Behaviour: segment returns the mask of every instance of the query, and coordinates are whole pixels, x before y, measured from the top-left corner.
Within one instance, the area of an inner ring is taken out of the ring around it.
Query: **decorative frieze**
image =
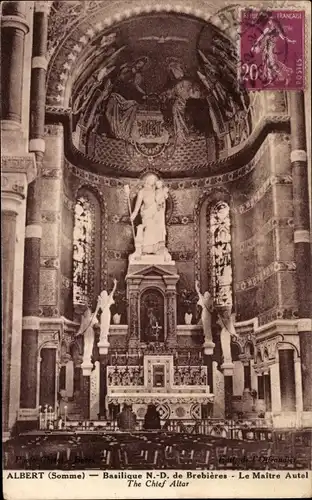
[[[235,288],[236,292],[244,291],[250,288],[257,286],[257,284],[263,281],[272,275],[278,272],[283,272],[288,271],[292,272],[296,270],[296,265],[294,261],[275,261],[255,275],[245,280],[235,283]]]
[[[26,174],[27,180],[28,183],[32,182],[35,178],[37,174],[37,169],[34,155],[24,156],[7,156],[3,155],[1,158],[2,168],[2,173],[22,173]]]
[[[260,235],[261,236],[265,236],[273,230],[283,228],[293,228],[293,218],[287,217],[283,217],[279,218],[277,217],[273,217],[261,227],[257,228],[257,234],[246,240],[241,242],[237,242],[237,246],[239,246],[239,252],[245,252],[245,251],[255,247],[258,245]]]
[[[238,206],[232,208],[232,211],[241,215],[242,214],[252,209],[257,203],[266,193],[273,185],[282,184],[280,185],[291,184],[292,182],[292,177],[289,175],[283,175],[273,176],[273,175],[268,178],[256,192],[244,203]]]

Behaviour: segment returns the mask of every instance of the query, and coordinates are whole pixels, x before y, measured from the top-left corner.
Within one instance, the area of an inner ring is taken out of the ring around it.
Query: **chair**
[[[178,454],[176,448],[175,450],[175,445],[168,445],[165,447],[164,454],[164,462],[165,468],[176,468],[178,460]]]
[[[185,450],[187,449],[182,449],[181,452],[177,452],[177,462],[178,466],[182,468],[185,467],[189,468],[193,468],[194,464],[194,458],[195,450],[193,449]]]
[[[118,459],[119,468],[122,469],[127,469],[129,464],[128,455],[126,450],[124,449],[118,449],[117,453]]]
[[[272,453],[271,446],[260,448],[258,445],[255,449],[251,449],[254,447],[250,447],[250,449],[246,449],[246,469],[265,470],[269,470],[272,466],[270,459]]]

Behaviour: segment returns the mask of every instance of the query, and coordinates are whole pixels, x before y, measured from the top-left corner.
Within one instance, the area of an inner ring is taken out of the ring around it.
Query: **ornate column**
[[[23,320],[21,371],[24,375],[21,379],[21,386],[20,407],[32,410],[36,419],[36,394],[37,390],[36,363],[38,344],[39,316],[40,253],[42,232],[41,225],[41,180],[42,160],[45,148],[44,135],[45,100],[45,77],[47,65],[46,60],[48,17],[50,2],[35,2],[34,22],[33,29],[35,35],[33,43],[31,83],[30,122],[30,137],[29,150],[35,153],[38,172],[38,177],[29,185],[27,201],[25,247]]]
[[[139,289],[138,291],[139,282],[134,282],[128,285],[128,298],[129,302],[128,313],[128,343],[129,347],[137,347],[140,341],[139,334]]]
[[[301,366],[302,374],[303,406],[303,411],[312,411],[312,365],[311,361],[312,355],[312,312],[311,285],[312,281],[311,268],[311,260],[309,214],[308,173],[305,123],[304,100],[304,95],[302,91],[293,91],[289,93],[289,112],[291,119],[291,156],[293,187],[294,227],[294,241],[297,283],[297,294],[299,319],[298,326],[300,345]]]
[[[168,285],[166,292],[167,312],[167,334],[166,343],[167,347],[172,348],[177,345],[177,341],[176,326],[177,322],[176,307],[176,284],[172,285]]]
[[[1,43],[2,47],[1,56],[1,68],[2,76],[1,80],[2,96],[2,127],[13,130],[21,128],[22,98],[23,70],[24,60],[24,49],[25,35],[28,33],[29,29],[25,14],[26,8],[26,3],[22,1],[7,1],[3,3],[1,23]]]
[[[17,174],[4,174],[1,179],[1,187],[2,193],[1,202],[1,240],[2,262],[2,281],[3,285],[2,290],[2,348],[3,352],[2,356],[3,362],[2,375],[2,415],[3,429],[5,433],[9,430],[9,412],[11,372],[12,341],[13,319],[14,279],[16,235],[16,225],[17,217],[22,200],[25,198],[26,188],[26,176],[21,176]]]
[[[281,412],[281,396],[280,373],[280,366],[278,362],[270,366],[270,380],[271,402],[271,409],[272,413],[276,414]]]
[[[34,35],[32,57],[30,104],[30,137],[29,150],[33,152],[43,154],[45,150],[44,132],[45,116],[45,90],[47,63],[46,55],[47,49],[48,23],[48,17],[50,10],[51,2],[47,1],[35,1],[35,7],[33,29]]]

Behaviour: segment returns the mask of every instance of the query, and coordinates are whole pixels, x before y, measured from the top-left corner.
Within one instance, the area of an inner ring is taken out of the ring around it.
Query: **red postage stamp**
[[[304,89],[305,78],[304,71],[304,11],[277,10],[265,11],[248,8],[241,10],[240,45],[239,78],[242,85],[248,90],[297,90]]]

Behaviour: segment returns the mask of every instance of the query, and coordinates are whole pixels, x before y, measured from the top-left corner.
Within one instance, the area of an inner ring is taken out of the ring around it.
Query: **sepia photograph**
[[[172,498],[309,497],[312,493],[312,349],[311,36],[311,7],[309,1],[179,0],[129,0],[65,1],[2,1],[1,8],[1,248],[2,277],[2,396],[3,488],[5,500]]]

